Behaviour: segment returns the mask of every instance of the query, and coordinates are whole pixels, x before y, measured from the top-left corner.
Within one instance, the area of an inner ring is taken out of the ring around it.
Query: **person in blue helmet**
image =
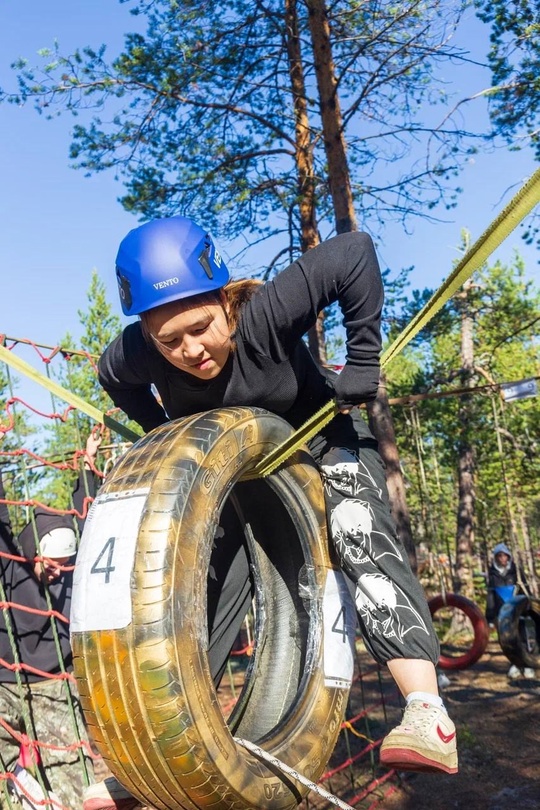
[[[169,420],[222,406],[260,406],[280,415],[296,429],[331,399],[336,401],[340,412],[308,445],[320,468],[326,497],[330,533],[345,574],[354,589],[358,618],[367,648],[381,665],[387,665],[407,703],[401,724],[387,735],[381,746],[381,761],[390,767],[457,773],[456,731],[439,696],[435,666],[440,653],[423,590],[413,574],[391,517],[383,467],[376,442],[355,405],[375,399],[379,382],[380,324],[384,290],[372,240],[364,233],[341,234],[308,251],[264,285],[249,279],[231,281],[225,261],[210,234],[187,217],[172,217],[151,221],[131,231],[121,243],[115,264],[123,314],[138,317],[108,346],[99,361],[99,381],[116,405],[147,432]],[[220,643],[214,644],[215,628],[210,626],[209,663],[216,679],[233,641],[222,629],[229,614],[231,629],[238,630],[238,600],[228,615],[232,592],[249,599],[249,566],[242,545],[235,547],[234,558],[220,562],[230,567],[218,600]],[[303,339],[322,309],[337,300],[347,334],[347,361],[339,375],[327,373],[314,362]],[[126,798],[117,783],[111,783],[112,798],[96,787],[85,805],[85,810],[119,807]]]
[[[492,561],[488,569],[486,609],[485,614],[489,624],[495,627],[500,609],[507,599],[502,594],[506,591],[510,597],[523,593],[520,583],[525,584],[525,576],[521,570],[519,574],[510,549],[506,544],[501,542],[493,548]],[[520,668],[513,663],[508,670],[507,676],[511,681],[520,678],[535,679],[535,670],[529,667]]]

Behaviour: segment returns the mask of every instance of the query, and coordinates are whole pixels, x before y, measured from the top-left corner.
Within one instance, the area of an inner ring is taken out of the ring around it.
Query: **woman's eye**
[[[157,343],[164,348],[170,350],[174,349],[178,342],[179,341],[175,338],[174,338],[170,340],[158,340]]]

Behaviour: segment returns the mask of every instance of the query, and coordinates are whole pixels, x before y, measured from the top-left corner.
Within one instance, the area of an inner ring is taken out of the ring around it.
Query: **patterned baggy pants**
[[[439,655],[439,645],[423,589],[411,570],[407,554],[397,535],[390,509],[383,464],[374,439],[360,437],[355,447],[333,447],[323,456],[321,466],[326,501],[329,530],[342,568],[352,584],[360,627],[367,647],[377,662],[382,663],[398,658],[424,659],[437,663]]]
[[[390,510],[383,463],[377,449],[377,444],[364,423],[358,438],[346,448],[336,447],[327,448],[320,458],[329,530],[338,558],[356,605],[359,624],[367,649],[380,665],[397,658],[422,659],[438,663],[439,644],[422,587],[411,570],[407,554],[397,534]],[[209,634],[209,664],[214,679],[217,684],[225,668],[228,655],[251,601],[253,594],[248,553],[243,540],[243,528],[231,509],[225,509],[221,516],[219,534],[211,561],[208,584]]]

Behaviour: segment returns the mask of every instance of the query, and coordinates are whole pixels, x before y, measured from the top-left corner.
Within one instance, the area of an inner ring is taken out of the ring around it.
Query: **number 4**
[[[112,561],[116,537],[110,537],[106,542],[89,571],[93,574],[105,573],[105,582],[107,585],[110,581],[110,574],[115,570],[115,566],[112,565]],[[105,566],[98,567],[98,565],[107,552],[107,560]]]
[[[346,614],[346,610],[345,606],[342,606],[332,626],[332,632],[342,636],[342,641],[346,644],[348,640],[347,633]],[[341,625],[339,624],[341,619]]]

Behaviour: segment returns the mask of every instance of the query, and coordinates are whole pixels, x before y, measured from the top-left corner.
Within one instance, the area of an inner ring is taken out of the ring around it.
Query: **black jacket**
[[[365,233],[351,233],[338,236],[309,251],[257,291],[243,309],[234,339],[236,347],[221,373],[211,381],[203,381],[173,366],[144,338],[140,323],[129,324],[105,351],[99,362],[99,381],[117,406],[148,431],[167,421],[222,406],[246,405],[262,407],[282,416],[296,429],[335,395],[342,406],[372,400],[376,395],[379,381],[380,319],[383,300],[382,280],[372,241]],[[326,375],[318,368],[301,338],[315,322],[319,311],[334,301],[339,301],[347,336],[347,363],[340,376]],[[351,417],[338,415],[324,431],[329,440],[337,432],[344,441],[355,432]],[[158,390],[162,405],[157,400],[152,391],[152,384]]]
[[[489,623],[495,622],[499,611],[505,601],[499,596],[495,590],[498,587],[512,585],[518,585],[515,590],[516,594],[522,592],[518,584],[518,574],[516,566],[512,559],[506,570],[502,572],[492,563],[488,569],[488,573],[486,611],[486,617]],[[521,582],[525,581],[523,575],[521,575]]]
[[[72,656],[69,638],[69,621],[73,572],[65,572],[49,586],[52,607],[62,618],[57,618],[41,613],[28,612],[20,608],[25,607],[49,612],[44,586],[35,576],[31,562],[10,559],[5,555],[25,556],[30,561],[37,555],[33,522],[24,527],[16,541],[13,534],[7,505],[0,502],[0,579],[9,609],[0,611],[0,682],[16,682],[16,672],[9,666],[17,663],[12,644],[16,647],[19,662],[25,665],[20,671],[22,681],[28,683],[43,680],[46,676],[31,669],[53,675],[61,671],[52,623],[56,624],[62,659],[67,670],[72,668]],[[94,496],[97,489],[97,480],[89,470],[79,474],[73,495],[74,507],[82,514],[86,495]],[[36,509],[34,513],[36,528],[39,537],[55,528],[68,526],[73,528],[73,520],[68,516],[52,514]],[[0,499],[5,499],[4,487],[0,471]]]

